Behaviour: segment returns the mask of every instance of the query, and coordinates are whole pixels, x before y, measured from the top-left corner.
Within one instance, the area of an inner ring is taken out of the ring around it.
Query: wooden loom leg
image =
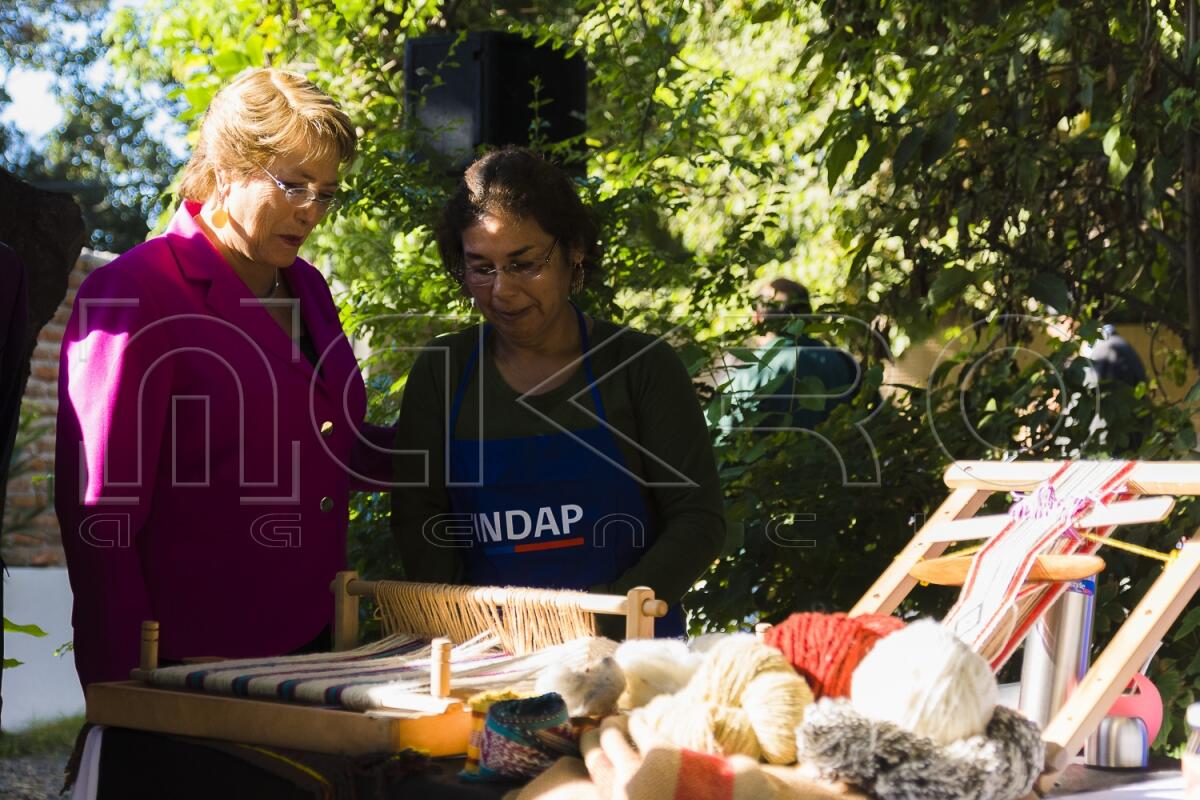
[[[155,670],[158,666],[159,626],[158,621],[144,620],[141,626],[141,637],[139,669],[145,671]]]
[[[653,589],[643,586],[628,590],[626,598],[626,639],[653,638],[654,634],[654,617],[644,613],[645,601],[653,601],[655,598]]]
[[[357,571],[341,571],[336,574],[330,588],[334,595],[334,614],[332,634],[333,651],[342,651],[352,649],[359,644],[359,598],[350,594],[348,588],[349,582],[358,578]]]
[[[1086,738],[1098,725],[1139,667],[1150,655],[1200,587],[1200,532],[1184,545],[1176,558],[1168,564],[1121,626],[1075,690],[1045,728],[1043,738],[1046,743],[1046,766],[1037,783],[1038,792],[1043,794],[1053,788],[1060,773],[1082,746]]]
[[[445,698],[450,695],[451,683],[451,656],[452,644],[450,638],[441,637],[431,640],[431,693],[434,698]]]
[[[993,490],[966,487],[955,489],[939,507],[881,575],[849,612],[850,617],[868,613],[891,614],[918,582],[908,574],[913,566],[925,557],[936,557],[942,554],[948,546],[948,542],[928,541],[926,534],[941,523],[973,516]]]

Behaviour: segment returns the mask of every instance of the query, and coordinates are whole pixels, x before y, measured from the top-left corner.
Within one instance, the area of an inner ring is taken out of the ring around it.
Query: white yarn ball
[[[619,701],[620,708],[630,709],[645,706],[655,697],[666,694],[673,694],[686,686],[699,665],[702,658],[691,652],[682,641],[673,639],[633,639],[622,642],[617,648],[614,657],[625,676],[626,688]]]
[[[854,671],[851,684],[851,705],[858,713],[869,719],[892,722],[900,727],[944,745],[984,733],[998,700],[998,685],[987,661],[969,648],[949,630],[933,620],[920,620],[879,640]]]

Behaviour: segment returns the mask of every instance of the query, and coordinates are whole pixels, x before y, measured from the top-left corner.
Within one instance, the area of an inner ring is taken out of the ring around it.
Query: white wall
[[[30,568],[12,567],[4,581],[4,616],[18,624],[35,624],[48,633],[45,637],[37,638],[21,634],[4,633],[4,657],[22,660],[22,665],[3,672],[1,729],[15,732],[27,726],[35,719],[47,720],[84,712],[84,699],[74,668],[73,654],[69,652],[56,658],[52,651],[72,639],[70,620],[72,597],[65,568]]]

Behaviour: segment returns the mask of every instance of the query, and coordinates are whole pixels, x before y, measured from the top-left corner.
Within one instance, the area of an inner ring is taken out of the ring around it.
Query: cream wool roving
[[[629,726],[631,735],[642,752],[662,743],[706,753],[726,755],[739,754],[763,759],[774,764],[792,764],[796,758],[795,729],[802,719],[805,707],[812,702],[812,694],[803,678],[799,676],[781,653],[749,637],[732,637],[712,647],[687,685],[677,694],[658,696],[646,706],[631,712]]]
[[[624,674],[626,687],[619,701],[620,708],[629,709],[645,706],[658,695],[673,694],[686,686],[700,664],[702,657],[690,651],[682,641],[674,639],[631,639],[623,642],[617,647],[614,657]]]
[[[941,745],[983,734],[993,714],[998,698],[997,682],[986,660],[969,648],[947,628],[932,620],[920,620],[880,640],[856,668],[851,683],[850,703],[856,712],[871,720],[891,722],[903,729],[928,738]]]
[[[613,656],[603,656],[580,667],[567,663],[560,663],[552,665],[539,674],[534,690],[538,695],[554,692],[562,696],[571,717],[602,717],[613,713],[626,685],[625,676]]]

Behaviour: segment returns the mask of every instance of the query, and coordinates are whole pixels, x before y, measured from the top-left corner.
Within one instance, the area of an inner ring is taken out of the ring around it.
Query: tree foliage
[[[1160,342],[1173,333],[1200,359],[1196,233],[1189,195],[1195,193],[1196,49],[1186,36],[1186,3],[1027,2],[1012,6],[826,0],[798,65],[808,109],[815,114],[830,90],[839,98],[813,148],[820,156],[828,183],[855,199],[837,219],[838,236],[850,255],[846,299],[861,314],[886,323],[889,332],[919,339],[939,329],[968,348],[932,376],[929,421],[971,419],[978,439],[948,453],[961,458],[979,452],[1037,457],[1130,456],[1182,459],[1195,457],[1194,404],[1170,402],[1168,389],[1183,383],[1189,352],[1161,346],[1153,353],[1148,387],[1106,387],[1098,398],[1077,381],[1083,363],[1071,360],[1080,340],[1096,339],[1096,321],[1145,324]],[[1171,699],[1160,743],[1180,737],[1177,723],[1200,682],[1194,620],[1179,627],[1151,671]],[[1103,591],[1098,633],[1111,632],[1158,570],[1152,563],[1119,558]],[[1048,315],[1070,314],[1084,323],[1075,341],[1039,348],[1049,357],[1038,364],[994,357],[1002,348],[1029,347],[1045,328]],[[1173,524],[1136,534],[1162,550],[1195,528],[1196,511],[1191,506],[1178,512]],[[1109,424],[1104,436],[1087,435],[1088,406],[1096,403]],[[935,394],[961,389],[963,414],[953,414]]]
[[[784,274],[804,280],[823,303],[805,331],[849,348],[865,361],[867,388],[814,431],[737,431],[716,441],[732,532],[726,552],[690,597],[696,627],[725,628],[810,608],[847,609],[945,495],[940,472],[954,458],[1194,457],[1193,404],[1171,400],[1186,376],[1187,356],[1158,347],[1148,386],[1087,385],[1079,344],[1096,336],[1099,321],[1137,322],[1187,341],[1200,333],[1191,309],[1185,142],[1195,134],[1194,50],[1184,47],[1180,4],[1035,0],[1014,4],[847,0],[787,4],[763,0],[645,0],[410,3],[385,0],[152,0],[120,12],[108,34],[117,71],[128,86],[162,85],[192,124],[218,87],[248,66],[292,65],[309,73],[343,104],[363,133],[362,153],[347,179],[347,204],[316,236],[318,258],[336,278],[346,327],[372,344],[373,415],[393,419],[413,347],[435,331],[467,321],[455,289],[437,265],[430,227],[451,185],[445,164],[424,154],[427,136],[403,110],[403,42],[421,34],[492,27],[581,53],[589,63],[588,129],[583,141],[548,147],[566,158],[585,152],[584,192],[600,216],[608,277],[585,298],[589,310],[669,336],[697,377],[699,395],[714,422],[729,401],[711,367],[717,354],[748,333],[748,283],[764,275]],[[1190,614],[1161,654],[1154,672],[1177,720],[1200,682],[1198,615]],[[397,574],[381,499],[363,495],[353,505],[353,555],[370,575]],[[867,406],[889,354],[931,337],[946,348],[925,386],[882,386],[886,403]],[[1114,557],[1114,576],[1101,591],[1098,637],[1121,621],[1157,568]],[[1198,522],[1196,506],[1183,503],[1169,524],[1132,532],[1139,541],[1164,550]],[[902,613],[940,613],[950,598],[930,592],[917,594]],[[1080,332],[1061,341],[1045,336],[1049,321],[1073,315]],[[1167,722],[1160,742],[1177,741],[1181,731]],[[1097,407],[1107,427],[1093,430]]]
[[[20,3],[7,3],[0,7],[0,36],[6,44],[0,51],[0,68],[7,70],[15,66],[29,66],[37,68],[59,68],[63,65],[60,59],[62,43],[60,38],[65,26],[94,24],[108,8],[109,0],[28,0]]]
[[[839,0],[822,4],[822,27],[805,50],[808,97],[840,83],[850,88],[818,140],[829,182],[858,192],[857,210],[842,219],[843,236],[856,255],[849,277],[885,313],[923,330],[965,299],[982,312],[1025,313],[1036,304],[1086,317],[1153,322],[1187,339],[1190,332],[1185,288],[1182,162],[1194,110],[1193,68],[1179,32],[1181,9],[1171,4],[1118,3],[1100,8],[1089,2],[1031,2],[1011,14],[991,5],[955,4],[953,10],[906,2],[870,3]]]
[[[153,128],[154,117],[160,109],[153,86],[142,86],[134,93],[120,87],[107,67],[102,36],[110,0],[40,0],[0,8],[0,33],[7,45],[0,52],[0,70],[10,76],[13,69],[42,70],[55,74],[54,92],[64,120],[41,141],[30,143],[14,125],[0,126],[0,150],[13,173],[41,188],[71,193],[79,203],[90,232],[89,247],[120,253],[145,240],[150,221],[162,211],[162,194],[180,163]],[[0,90],[0,109],[9,101],[7,94]]]

